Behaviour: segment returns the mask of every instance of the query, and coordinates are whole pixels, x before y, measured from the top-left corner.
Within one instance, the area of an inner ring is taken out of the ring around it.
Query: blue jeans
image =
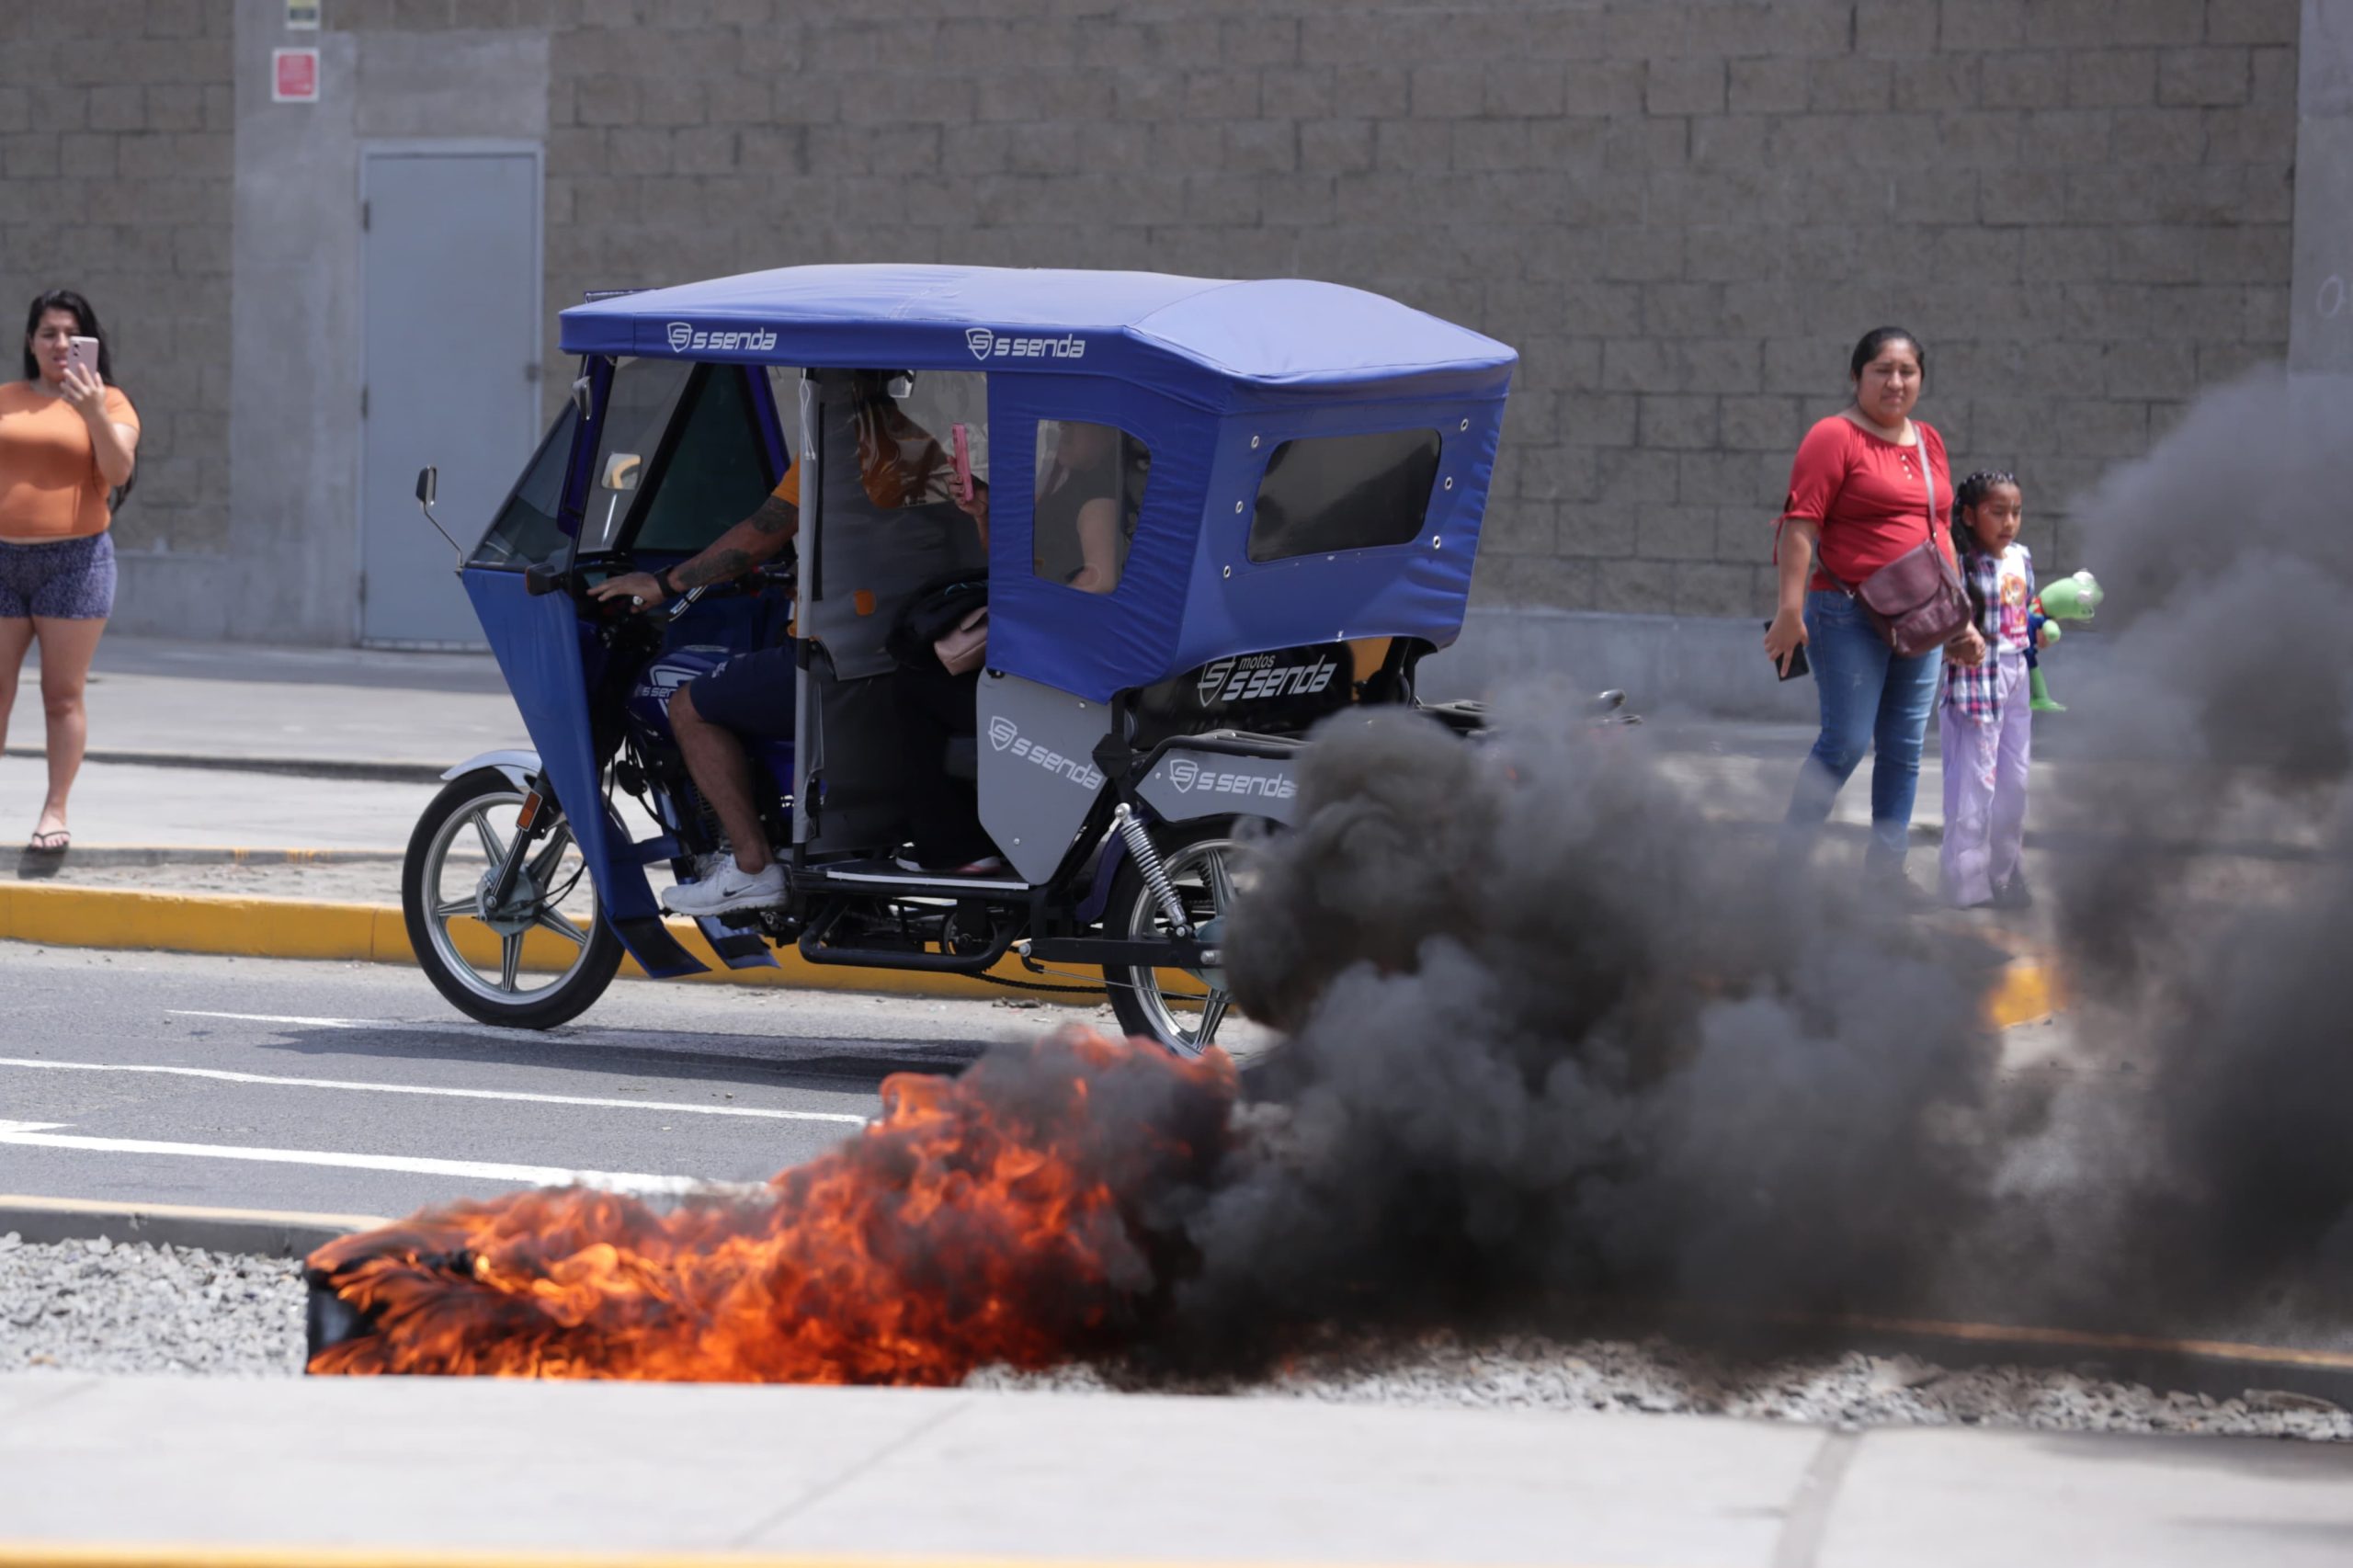
[[[1785,820],[1793,838],[1824,824],[1838,792],[1870,747],[1875,754],[1871,782],[1871,835],[1865,864],[1874,869],[1900,869],[1905,853],[1927,722],[1938,687],[1943,656],[1940,648],[1908,659],[1897,657],[1872,628],[1863,609],[1840,591],[1810,592],[1803,617],[1810,640],[1807,650],[1820,703],[1821,733],[1799,776]]]

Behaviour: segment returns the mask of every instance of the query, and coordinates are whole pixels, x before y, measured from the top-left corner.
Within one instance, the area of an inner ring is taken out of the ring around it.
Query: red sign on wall
[[[273,50],[273,101],[280,103],[315,103],[319,101],[319,51],[314,48]]]

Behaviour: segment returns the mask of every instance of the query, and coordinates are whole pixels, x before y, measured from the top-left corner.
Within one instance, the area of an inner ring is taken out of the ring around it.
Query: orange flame
[[[665,1214],[613,1193],[562,1188],[438,1210],[319,1248],[309,1266],[372,1329],[314,1354],[312,1373],[425,1373],[642,1380],[954,1384],[980,1365],[1042,1368],[1111,1339],[1127,1317],[1147,1307],[1173,1252],[1173,1198],[1203,1184],[1224,1150],[1236,1081],[1222,1053],[1189,1062],[1072,1026],[1024,1050],[995,1050],[956,1080],[899,1074],[882,1084],[883,1116],[840,1147],[773,1178],[764,1202],[691,1202]]]

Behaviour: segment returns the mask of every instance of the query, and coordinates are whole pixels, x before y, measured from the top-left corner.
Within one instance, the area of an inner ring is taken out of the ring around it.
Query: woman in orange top
[[[65,804],[87,743],[84,694],[88,671],[113,600],[116,567],[108,529],[112,506],[131,485],[141,427],[131,403],[111,381],[110,354],[95,312],[79,294],[59,290],[38,296],[28,309],[20,382],[0,384],[0,738],[5,736],[25,655],[38,638],[47,744],[48,795],[28,848],[58,853],[69,846]],[[74,361],[73,339],[96,339],[95,369]]]

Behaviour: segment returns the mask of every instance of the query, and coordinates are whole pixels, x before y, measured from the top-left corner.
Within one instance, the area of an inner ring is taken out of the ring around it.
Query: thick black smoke
[[[2292,1334],[2353,1279],[2353,399],[2267,374],[2210,394],[2144,459],[2117,469],[2075,511],[2108,597],[2086,658],[2063,667],[2074,712],[2043,727],[2062,761],[2043,773],[2030,819],[2050,828],[2055,960],[2076,986],[2070,1070],[2004,1084],[1980,1008],[1985,960],[1950,924],[1899,917],[1839,886],[1794,880],[1621,735],[1577,731],[1568,703],[1523,699],[1491,742],[1471,746],[1404,714],[1334,722],[1309,756],[1302,827],[1270,841],[1226,944],[1240,1000],[1294,1036],[1266,1076],[1265,1127],[1191,1222],[1200,1261],[1176,1317],[1212,1344],[1267,1345],[1268,1324],[1403,1327],[1549,1312],[1578,1301],[1689,1311],[1977,1314],[2165,1333],[2253,1325]]]
[[[2062,943],[2075,960],[2094,1044],[2143,1067],[2154,1087],[2148,1185],[2129,1205],[2113,1264],[2121,1288],[2145,1291],[2177,1311],[2211,1313],[2315,1286],[2339,1317],[2353,1271],[2353,837],[2347,835],[2347,785],[2353,769],[2353,402],[2339,384],[2272,374],[2256,375],[2202,399],[2146,458],[2113,472],[2079,507],[2089,561],[2109,591],[2098,620],[2115,631],[2104,677],[2071,698],[2088,753],[2128,760],[2131,783],[2099,801],[2105,831],[2058,864]]]
[[[1267,1131],[1245,1147],[1192,1224],[1200,1270],[1181,1290],[1176,1318],[1189,1337],[1223,1349],[1272,1344],[1267,1325],[1317,1324],[1390,1329],[1554,1314],[1574,1308],[1821,1312],[1916,1307],[1948,1258],[1951,1235],[1982,1225],[2010,1130],[1994,1080],[1995,1051],[1981,1016],[1984,955],[1836,886],[1824,897],[1774,866],[1768,839],[1709,819],[1630,733],[1578,730],[1572,702],[1527,694],[1491,740],[1472,745],[1408,713],[1332,722],[1303,767],[1302,826],[1266,844],[1225,945],[1238,999],[1293,1034],[1265,1074]]]

